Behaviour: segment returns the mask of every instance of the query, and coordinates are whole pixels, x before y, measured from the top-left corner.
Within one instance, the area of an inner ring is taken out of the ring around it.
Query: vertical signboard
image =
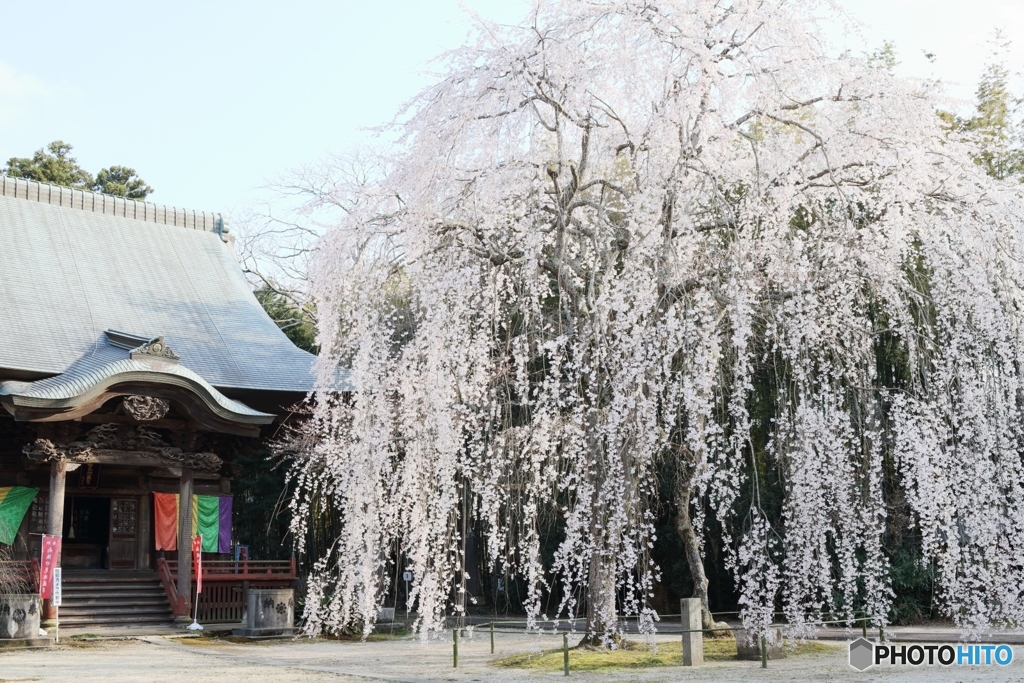
[[[61,537],[54,535],[43,535],[42,540],[39,585],[39,593],[41,598],[52,599],[53,594],[54,570],[57,566],[59,560],[61,548]]]
[[[53,580],[51,604],[57,607],[62,605],[62,567],[54,567],[53,572]]]
[[[201,557],[202,547],[202,535],[198,535],[193,538],[192,548],[193,562],[197,585],[197,594],[202,592],[202,561]]]

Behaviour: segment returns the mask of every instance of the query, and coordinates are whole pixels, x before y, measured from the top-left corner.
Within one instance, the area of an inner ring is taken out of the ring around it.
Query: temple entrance
[[[64,529],[62,545],[62,566],[77,569],[106,569],[107,550],[110,528],[110,498],[94,496],[66,496],[65,503]]]
[[[65,506],[65,517],[62,556],[62,566],[71,569],[92,569],[135,570],[137,560],[138,498],[75,495],[66,497]]]

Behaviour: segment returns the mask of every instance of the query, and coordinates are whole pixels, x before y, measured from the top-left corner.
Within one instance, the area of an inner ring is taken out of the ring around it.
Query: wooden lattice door
[[[137,498],[111,498],[111,520],[109,550],[109,569],[132,570],[136,569],[137,545],[137,539],[139,524],[138,516],[139,508]]]

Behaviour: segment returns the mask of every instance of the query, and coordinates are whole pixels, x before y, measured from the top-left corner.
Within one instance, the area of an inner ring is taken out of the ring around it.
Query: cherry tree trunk
[[[588,477],[592,490],[590,504],[591,511],[590,534],[592,540],[590,561],[588,569],[587,600],[587,634],[580,646],[604,648],[617,641],[616,580],[616,561],[609,536],[609,520],[601,500],[608,469],[598,436],[599,428],[596,411],[589,416],[590,433],[588,446],[591,456],[592,467],[588,468]]]
[[[681,475],[677,481],[675,493],[675,500],[678,510],[676,521],[676,530],[683,543],[686,557],[694,587],[692,597],[700,598],[702,629],[711,630],[724,627],[724,623],[715,621],[710,611],[708,596],[708,580],[704,569],[697,535],[693,528],[690,507],[690,501],[693,488],[692,479]]]
[[[617,615],[616,608],[616,589],[615,558],[607,551],[606,544],[602,543],[595,548],[589,567],[587,612],[588,636],[582,643],[595,647],[606,647],[616,640]]]

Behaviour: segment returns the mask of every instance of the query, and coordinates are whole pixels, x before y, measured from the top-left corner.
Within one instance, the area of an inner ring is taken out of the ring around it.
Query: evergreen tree
[[[941,116],[953,130],[969,137],[977,148],[975,160],[992,177],[999,179],[1015,179],[1024,182],[1024,132],[1019,121],[1015,119],[1019,112],[1020,99],[1013,95],[1009,84],[1010,74],[1005,57],[1009,44],[998,31],[994,39],[995,46],[977,87],[975,113],[970,117],[960,117],[948,112],[939,112]]]
[[[59,140],[51,142],[45,149],[38,149],[32,157],[24,158],[13,157],[9,159],[4,170],[6,175],[83,190],[91,190],[94,182],[92,175],[78,165],[77,160],[70,155],[73,148],[70,144]]]
[[[97,175],[93,187],[93,191],[105,194],[124,197],[128,199],[143,200],[154,191],[143,179],[139,177],[135,169],[123,166],[117,165],[102,169]]]
[[[270,317],[297,347],[316,354],[316,328],[309,312],[302,309],[291,300],[273,289],[266,285],[256,290],[255,296]]]
[[[71,156],[73,146],[61,140],[50,142],[46,148],[37,150],[32,157],[11,157],[2,171],[5,175],[71,188],[95,192],[137,200],[145,200],[154,190],[141,178],[133,168],[117,165],[101,169],[95,178],[78,164],[77,160]]]
[[[977,102],[975,115],[963,123],[965,130],[976,133],[980,150],[975,162],[984,167],[989,175],[998,179],[1014,178],[1024,181],[1024,151],[1020,147],[1021,133],[1013,118],[1018,102],[1009,89],[1009,72],[1004,61],[994,61],[985,68],[976,92]]]

